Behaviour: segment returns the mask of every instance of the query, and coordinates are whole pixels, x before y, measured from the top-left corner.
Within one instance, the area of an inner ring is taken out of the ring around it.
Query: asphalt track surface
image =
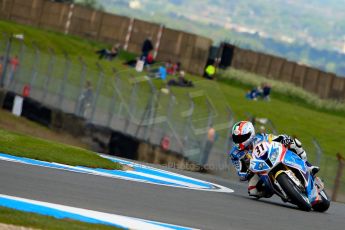
[[[292,205],[284,203],[278,198],[255,200],[247,196],[245,184],[233,182],[207,175],[174,170],[172,171],[222,185],[235,190],[235,193],[223,193],[191,190],[136,182],[77,173],[10,162],[0,161],[0,194],[8,195],[71,206],[103,212],[129,216],[173,224],[203,229],[237,229],[241,230],[248,229],[304,229],[344,229],[345,223],[345,204],[332,203],[330,208],[326,213],[308,212],[300,211]]]

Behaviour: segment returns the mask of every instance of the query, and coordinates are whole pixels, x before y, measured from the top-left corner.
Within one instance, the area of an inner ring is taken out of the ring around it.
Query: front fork
[[[297,186],[303,190],[305,190],[303,186],[300,181],[290,169],[285,166],[284,165],[285,170],[281,170],[277,171],[274,175],[272,174],[270,174],[270,178],[272,182],[273,180],[274,185],[274,189],[277,195],[279,195],[283,200],[285,202],[289,201],[289,199],[288,197],[276,179],[281,173],[285,173]]]

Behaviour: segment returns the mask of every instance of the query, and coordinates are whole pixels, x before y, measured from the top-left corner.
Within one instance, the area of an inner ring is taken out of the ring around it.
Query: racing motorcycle
[[[276,193],[285,202],[289,202],[296,205],[302,210],[309,211],[312,209],[319,212],[324,212],[330,207],[330,199],[324,189],[324,185],[320,178],[311,175],[305,162],[296,154],[285,147],[285,146],[278,142],[269,142],[263,141],[254,146],[250,162],[249,170],[260,176],[260,189],[269,197]]]

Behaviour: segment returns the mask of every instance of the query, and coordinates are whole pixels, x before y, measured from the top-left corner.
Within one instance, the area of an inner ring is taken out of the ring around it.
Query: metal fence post
[[[90,118],[90,122],[94,121],[95,113],[98,100],[100,94],[101,88],[103,84],[104,78],[104,72],[102,68],[99,63],[97,63],[97,67],[99,72],[99,78],[96,91],[96,94],[94,98],[92,106],[92,110]]]
[[[337,153],[338,167],[338,168],[334,184],[334,187],[332,197],[332,201],[336,201],[340,186],[340,182],[343,172],[345,164],[345,158],[339,153]]]
[[[120,88],[121,90],[122,81],[119,74],[117,72],[116,78],[117,78],[116,82],[115,89],[118,94],[118,95],[120,98],[120,107],[118,111],[118,115],[120,118],[123,110],[124,105],[122,104],[124,104],[123,99],[121,96],[121,94],[119,92]]]
[[[323,151],[318,141],[316,141],[318,140],[314,138],[313,137],[312,142],[314,145],[316,152],[316,158],[315,165],[320,165],[322,154],[323,156]]]
[[[225,141],[224,152],[228,152],[232,146],[232,139],[230,138],[231,134],[231,127],[233,124],[235,120],[234,118],[234,114],[230,107],[228,106],[226,106],[226,111],[227,109],[229,123],[227,135],[227,141]]]
[[[130,75],[130,77],[133,82],[133,84],[131,90],[129,102],[129,114],[130,122],[135,119],[135,112],[137,108],[137,91],[139,87],[139,85],[134,76],[132,75]]]
[[[109,113],[107,122],[107,126],[110,127],[111,127],[111,123],[114,115],[115,105],[117,96],[117,92],[116,92],[115,88],[118,83],[119,78],[117,77],[116,72],[117,72],[113,67],[113,71],[115,78],[115,82],[113,95],[111,101],[110,99],[109,109]]]
[[[86,65],[82,58],[80,57],[79,56],[78,60],[80,64],[81,67],[80,72],[80,87],[79,96],[77,98],[75,109],[75,113],[77,116],[81,116],[83,115],[81,110],[82,108],[81,102],[81,98],[83,93],[86,77]]]
[[[194,110],[194,103],[190,95],[188,93],[189,104],[190,102],[190,108],[187,112],[186,120],[185,125],[183,140],[183,145],[181,151],[182,152],[185,154],[186,154],[186,150],[185,149],[186,147],[186,143],[190,143],[188,132],[190,131],[192,124],[192,117]]]
[[[144,125],[144,140],[146,140],[146,142],[149,138],[148,132],[150,133],[152,129],[152,126],[150,126],[150,131],[147,130],[149,129],[148,126],[150,125],[151,121],[151,119],[155,119],[152,117],[154,116],[153,111],[154,108],[156,103],[155,104],[156,98],[156,90],[152,82],[149,80],[148,82],[151,90],[151,94],[146,106],[139,125],[136,132],[135,136],[137,136],[142,125],[143,127]],[[148,122],[146,122],[146,126],[144,121],[148,120]]]
[[[54,70],[55,58],[55,53],[53,49],[49,48],[49,52],[50,56],[48,65],[46,77],[45,79],[43,92],[41,101],[44,102],[47,96],[48,92],[48,88],[51,80],[52,74]]]
[[[37,67],[38,69],[38,65],[40,61],[39,58],[40,60],[40,52],[36,44],[34,42],[32,43],[35,50],[34,65],[33,63],[32,70],[32,76],[30,82],[30,86],[32,89],[34,85],[37,77],[38,72]]]
[[[208,111],[208,115],[206,131],[202,145],[201,151],[200,164],[204,166],[207,162],[212,149],[212,146],[214,143],[210,142],[208,135],[209,131],[213,124],[212,125],[213,119],[213,113],[211,104],[208,99],[206,99],[206,103]],[[214,142],[214,140],[212,141]]]
[[[132,75],[130,75],[131,79],[133,79],[134,85],[135,86],[132,86],[130,94],[128,109],[128,116],[126,118],[124,129],[124,133],[128,133],[128,128],[130,124],[132,121],[133,116],[132,111],[133,113],[133,108],[134,100],[136,92],[137,83]]]
[[[59,94],[59,99],[58,106],[62,111],[63,109],[62,107],[64,98],[66,83],[67,85],[67,80],[70,68],[71,62],[67,53],[64,53],[65,61],[65,69],[64,74],[63,81],[60,87]]]
[[[165,127],[165,131],[164,129],[165,135],[168,132],[169,128],[169,123],[173,123],[171,122],[172,120],[172,113],[174,106],[175,101],[176,103],[176,99],[173,93],[171,92],[170,91],[169,98],[169,102],[167,110],[166,120],[165,125],[166,123]]]
[[[5,56],[3,60],[3,65],[2,72],[0,80],[0,87],[4,87],[6,75],[7,73],[8,64],[10,59],[10,54],[12,42],[12,34],[8,39],[6,47]]]
[[[14,79],[16,79],[20,76],[21,68],[21,64],[19,64],[18,68],[15,73],[14,72],[11,80],[10,78],[10,82],[8,88],[12,90],[14,90],[15,86],[15,82],[19,80],[14,81],[16,80]],[[25,46],[23,41],[22,39],[20,40],[21,44],[20,46],[19,57],[18,55],[19,62],[22,62],[24,57],[24,50]]]

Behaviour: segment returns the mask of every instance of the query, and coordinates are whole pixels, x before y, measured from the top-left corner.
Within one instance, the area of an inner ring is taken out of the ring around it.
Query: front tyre
[[[313,206],[313,210],[314,210],[318,212],[325,212],[330,206],[330,200],[328,196],[324,190],[321,190],[319,194],[321,196],[322,200],[321,202],[316,204]]]
[[[296,204],[300,209],[306,211],[310,211],[312,207],[306,196],[296,185],[289,177],[289,176],[284,173],[280,173],[277,177],[276,179],[288,197],[291,199],[292,203]]]

